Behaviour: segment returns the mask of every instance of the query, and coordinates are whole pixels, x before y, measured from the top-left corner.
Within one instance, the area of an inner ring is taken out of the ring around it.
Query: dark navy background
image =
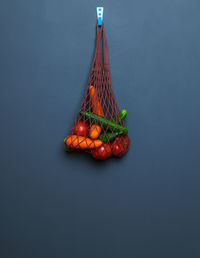
[[[120,0],[116,1],[70,0],[1,0],[0,5],[0,177],[0,258],[133,258],[200,258],[200,118],[200,1],[196,0]],[[113,87],[119,107],[128,109],[127,124],[132,145],[127,155],[120,160],[111,159],[106,162],[96,162],[86,154],[66,154],[63,149],[63,140],[72,125],[81,102],[88,78],[94,50],[96,13],[95,6],[105,6],[104,18],[109,50]]]

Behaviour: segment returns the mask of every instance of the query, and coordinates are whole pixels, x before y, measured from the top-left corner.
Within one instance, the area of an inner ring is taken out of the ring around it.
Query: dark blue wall
[[[116,1],[72,0],[1,0],[0,5],[0,177],[0,258],[157,258],[200,258],[200,131],[199,113],[200,109],[200,0],[120,0]],[[95,161],[86,154],[66,154],[63,149],[63,140],[72,125],[79,108],[88,77],[94,49],[96,13],[95,6],[105,6],[104,18],[108,44],[113,86],[119,107],[128,109],[127,124],[132,143],[129,153],[121,160],[110,160],[100,163]]]

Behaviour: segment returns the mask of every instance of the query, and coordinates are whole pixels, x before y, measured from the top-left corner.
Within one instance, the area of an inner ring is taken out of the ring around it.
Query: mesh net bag
[[[91,154],[95,159],[106,159],[112,155],[120,157],[124,155],[128,149],[129,145],[128,129],[124,126],[124,120],[127,113],[125,109],[119,110],[112,88],[108,59],[108,50],[104,27],[104,24],[99,28],[97,23],[96,28],[96,46],[88,83],[84,95],[79,112],[78,113],[74,124],[69,134],[64,140],[66,151],[79,150],[86,151]],[[101,51],[101,37],[103,42],[103,51]]]

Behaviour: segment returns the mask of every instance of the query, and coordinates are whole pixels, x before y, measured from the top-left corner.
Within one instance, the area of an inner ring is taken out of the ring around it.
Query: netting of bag
[[[108,58],[108,50],[106,37],[103,23],[100,29],[96,23],[96,46],[93,60],[92,64],[89,78],[80,109],[76,118],[74,125],[69,134],[68,138],[68,147],[74,148],[78,150],[84,150],[89,152],[95,148],[98,148],[101,144],[98,136],[100,135],[100,139],[106,139],[106,143],[110,144],[114,138],[114,134],[124,134],[120,130],[124,128],[124,123],[118,116],[119,110],[112,88],[112,86]],[[78,123],[80,126],[80,122],[87,124],[89,132],[86,130],[84,135],[84,130],[81,131],[77,129],[77,132],[75,127]],[[101,37],[103,42],[103,56],[101,49]],[[75,130],[76,132],[76,137],[74,134]],[[91,129],[93,130],[91,134]]]

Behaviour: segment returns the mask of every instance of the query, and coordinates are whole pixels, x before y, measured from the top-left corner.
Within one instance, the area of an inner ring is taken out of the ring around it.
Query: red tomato
[[[124,155],[128,149],[130,144],[130,141],[128,135],[124,135],[126,136],[120,136],[116,138],[113,142],[111,147],[112,147],[113,156],[114,155],[120,157]]]
[[[113,155],[118,156],[122,156],[124,154],[123,145],[122,147],[121,143],[114,142],[113,141],[112,146]]]
[[[111,146],[109,144],[105,143],[103,144],[99,147],[93,150],[92,152],[92,156],[97,159],[104,160],[102,159],[106,159],[111,156],[112,152]]]
[[[87,123],[86,123],[82,121],[78,121],[77,124],[76,122],[73,128],[73,133],[79,136],[87,136],[89,133],[89,129]]]

